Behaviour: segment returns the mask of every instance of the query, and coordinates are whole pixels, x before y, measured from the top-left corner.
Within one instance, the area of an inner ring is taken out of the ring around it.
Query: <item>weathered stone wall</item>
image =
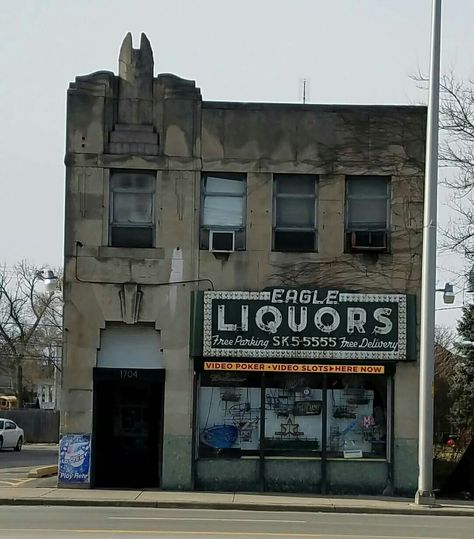
[[[182,260],[181,280],[211,279],[216,289],[257,289],[270,285],[311,285],[349,288],[358,291],[419,293],[422,219],[422,171],[425,110],[419,107],[378,107],[251,104],[203,102],[193,82],[162,74],[142,91],[154,98],[121,113],[118,90],[124,80],[105,71],[76,79],[68,93],[65,260],[65,330],[62,433],[92,432],[92,373],[100,343],[100,332],[107,322],[122,320],[119,295],[123,283],[137,282],[143,293],[138,321],[154,323],[161,332],[166,375],[163,483],[164,488],[191,488],[192,392],[192,363],[188,354],[190,291],[206,288],[206,282],[168,286],[175,259]],[[200,181],[202,171],[243,172],[247,174],[246,249],[222,258],[198,249]],[[346,174],[383,174],[392,176],[392,238],[390,254],[358,255],[344,253],[344,195]],[[125,249],[108,247],[109,171],[113,169],[156,170],[156,247],[152,249]],[[272,174],[277,172],[319,174],[318,253],[272,253]],[[409,487],[416,482],[413,464],[416,460],[417,416],[417,363],[398,365],[395,386],[396,481],[400,487]],[[123,127],[123,122],[133,120],[147,129]],[[141,99],[129,87],[126,99]]]

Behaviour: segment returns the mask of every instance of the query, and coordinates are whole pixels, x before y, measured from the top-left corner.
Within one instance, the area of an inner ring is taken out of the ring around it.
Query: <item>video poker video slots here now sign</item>
[[[358,360],[404,360],[416,358],[415,334],[416,330],[415,296],[403,294],[376,294],[356,293],[333,289],[294,289],[274,288],[261,291],[214,291],[196,292],[193,298],[191,347],[192,355],[206,357],[343,359]]]

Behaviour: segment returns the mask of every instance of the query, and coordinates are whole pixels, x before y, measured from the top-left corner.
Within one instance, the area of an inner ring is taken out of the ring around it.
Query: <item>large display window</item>
[[[349,375],[343,376],[328,376],[327,385],[327,456],[348,458],[377,457],[385,458],[387,439],[387,386],[385,377]]]
[[[265,377],[265,435],[264,444],[265,454],[272,455],[319,454],[321,450],[322,438],[323,384],[322,375],[304,375],[290,374],[286,375],[270,374]]]
[[[348,459],[372,458],[385,459],[387,455],[389,417],[387,385],[389,377],[385,375],[261,373],[205,371],[200,373],[197,404],[198,456],[202,458],[211,457],[237,458],[254,455],[265,457],[275,456],[341,458]]]
[[[261,377],[257,374],[236,372],[232,373],[201,373],[198,407],[199,457],[219,456],[224,457],[240,457],[242,453],[257,454],[260,447],[261,387]]]

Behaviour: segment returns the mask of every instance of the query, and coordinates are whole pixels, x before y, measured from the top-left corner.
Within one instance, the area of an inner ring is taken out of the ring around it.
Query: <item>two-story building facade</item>
[[[143,487],[174,489],[388,493],[414,493],[417,479],[418,363],[416,301],[420,284],[425,107],[412,106],[372,106],[205,102],[194,82],[168,74],[154,75],[153,53],[145,35],[136,50],[128,34],[120,50],[119,75],[101,71],[75,79],[68,91],[67,117],[64,318],[65,334],[59,483],[64,486]]]

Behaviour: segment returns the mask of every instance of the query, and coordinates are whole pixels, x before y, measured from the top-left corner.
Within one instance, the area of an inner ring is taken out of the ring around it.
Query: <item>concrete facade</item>
[[[126,36],[120,53],[119,75],[102,71],[76,78],[68,90],[67,111],[64,319],[65,335],[61,435],[93,432],[93,373],[101,343],[101,332],[109,323],[149,323],[160,332],[165,383],[161,486],[165,489],[190,489],[200,484],[193,477],[193,470],[210,468],[217,488],[230,489],[232,482],[220,485],[216,477],[228,471],[224,463],[220,472],[204,461],[193,467],[193,363],[189,353],[191,291],[206,289],[209,279],[217,290],[261,290],[268,286],[340,287],[359,292],[419,294],[422,231],[425,107],[278,104],[205,102],[194,82],[168,74],[154,75],[152,48],[143,34],[139,51],[132,48],[131,35]],[[246,248],[221,257],[199,246],[201,183],[202,172],[246,173]],[[272,251],[272,193],[274,173],[318,174],[318,252],[293,253]],[[381,254],[345,253],[344,238],[345,208],[345,178],[349,175],[382,175],[391,177],[390,252]],[[151,171],[156,174],[154,247],[150,248],[122,248],[109,245],[110,174],[112,170]],[[418,362],[398,362],[394,382],[394,486],[397,492],[409,492],[416,488],[417,474]],[[365,463],[362,475],[359,462],[334,462],[329,469],[330,484],[338,485],[352,477],[360,484],[370,473],[371,463]],[[255,476],[255,462],[240,462],[237,472],[243,479]]]

